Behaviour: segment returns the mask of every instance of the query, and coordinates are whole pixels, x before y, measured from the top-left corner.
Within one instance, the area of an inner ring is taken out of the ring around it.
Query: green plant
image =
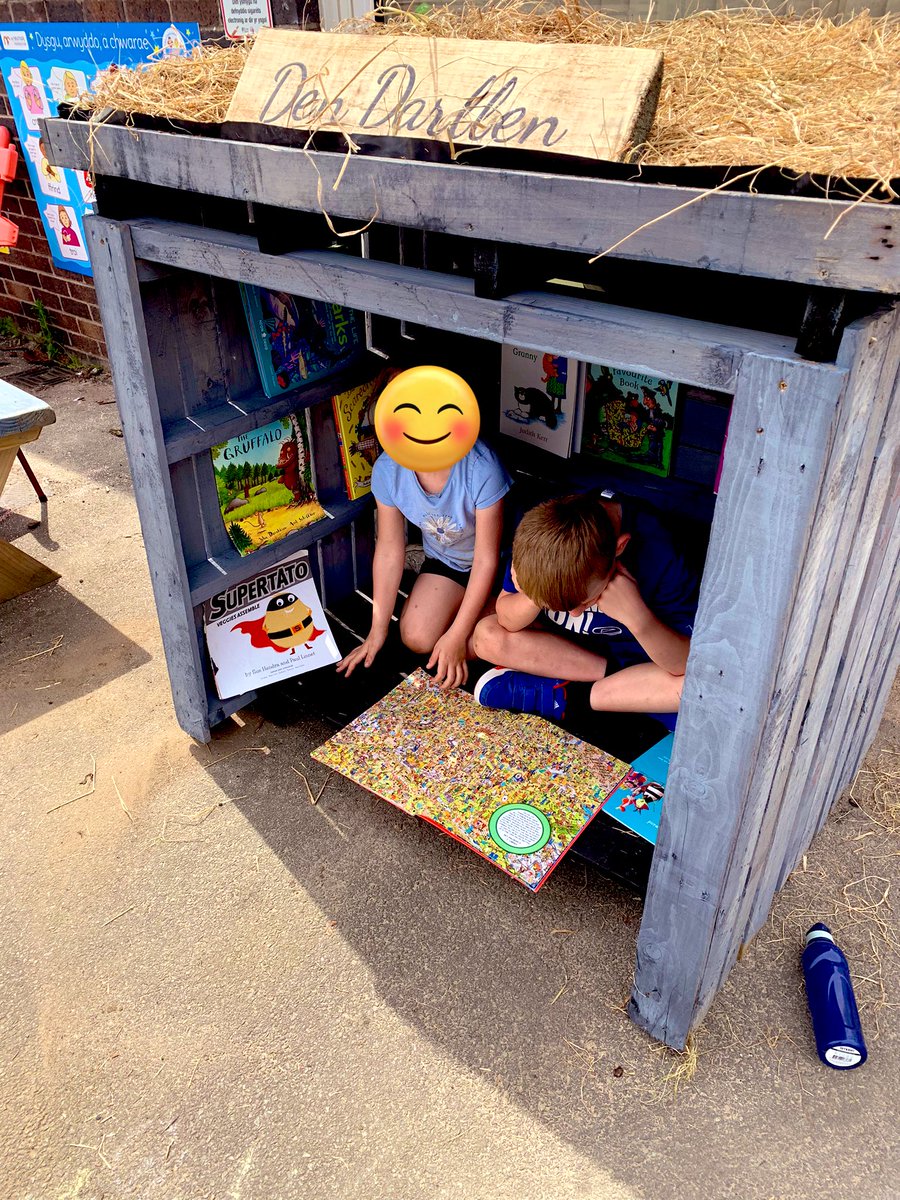
[[[236,548],[241,552],[252,549],[253,545],[252,540],[242,527],[235,522],[229,524],[228,528],[228,532],[231,539]]]
[[[16,341],[20,338],[20,331],[18,325],[12,317],[8,316],[0,317],[0,339]]]
[[[66,369],[74,373],[81,372],[87,369],[88,364],[81,360],[79,356],[72,352],[67,352],[61,360],[61,365]]]
[[[36,299],[32,306],[39,326],[39,332],[35,340],[36,345],[40,348],[48,360],[53,360],[59,353],[60,348],[58,344],[55,331],[46,308],[40,299]]]

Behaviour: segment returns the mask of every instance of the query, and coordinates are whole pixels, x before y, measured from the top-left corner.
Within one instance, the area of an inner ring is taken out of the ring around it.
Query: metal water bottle
[[[808,1001],[819,1057],[826,1064],[837,1069],[851,1069],[865,1062],[867,1054],[846,957],[836,944],[828,926],[818,922],[808,931],[802,958]]]

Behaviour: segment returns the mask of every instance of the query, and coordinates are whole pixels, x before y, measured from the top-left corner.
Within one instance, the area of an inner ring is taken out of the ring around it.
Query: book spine
[[[339,451],[347,496],[351,501],[356,499],[348,448],[340,416],[339,399],[336,395],[332,400],[337,442]]]

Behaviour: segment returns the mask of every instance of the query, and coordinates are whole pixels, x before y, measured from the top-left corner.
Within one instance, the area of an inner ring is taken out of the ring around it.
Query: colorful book
[[[351,363],[364,352],[364,328],[361,314],[344,306],[295,297],[282,292],[245,285],[240,286],[254,354],[265,394],[272,397],[327,377]]]
[[[586,364],[583,379],[583,429],[580,449],[584,453],[596,455],[607,461],[619,463],[662,476],[670,475],[679,384],[656,376],[616,369],[600,364]]]
[[[291,414],[212,448],[211,452],[221,514],[231,541],[242,556],[327,516],[316,496],[306,411]]]
[[[535,893],[628,772],[628,765],[537,716],[482,708],[463,690],[445,692],[420,668],[311,755],[412,816],[421,817],[462,843]]]
[[[353,500],[370,493],[372,469],[380,451],[374,424],[374,408],[385,381],[385,373],[381,372],[372,380],[333,396],[333,407],[343,470],[348,497]]]
[[[636,759],[627,774],[618,787],[602,806],[604,812],[655,846],[657,840],[660,816],[674,738],[674,734],[670,734]]]
[[[565,458],[571,456],[579,399],[580,364],[567,358],[504,344],[501,365],[500,432],[551,452]]]
[[[234,697],[276,681],[337,662],[341,657],[330,629],[312,578],[306,551],[301,551],[268,570],[234,585],[206,602],[203,615],[206,639],[217,692],[221,700]]]

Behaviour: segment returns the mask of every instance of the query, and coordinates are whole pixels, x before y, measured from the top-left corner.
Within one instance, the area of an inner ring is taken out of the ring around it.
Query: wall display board
[[[57,115],[58,104],[75,101],[82,92],[90,91],[102,72],[174,55],[185,55],[200,41],[199,26],[194,22],[171,24],[115,23],[16,23],[0,28],[0,66],[17,132],[55,267],[89,276],[91,271],[83,221],[86,214],[93,212],[94,192],[90,171],[57,167],[50,162],[39,125],[40,119]]]

